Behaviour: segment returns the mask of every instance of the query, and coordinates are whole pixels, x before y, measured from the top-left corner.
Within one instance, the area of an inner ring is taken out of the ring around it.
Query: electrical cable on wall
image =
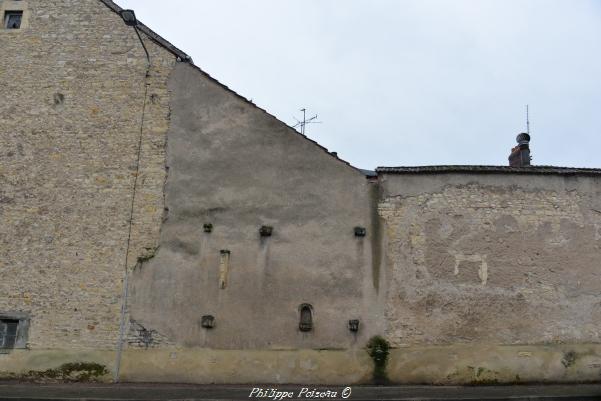
[[[144,81],[144,93],[137,152],[135,173],[130,210],[128,234],[126,248],[124,267],[123,292],[120,319],[119,335],[117,347],[117,352],[114,376],[114,382],[118,382],[119,378],[126,324],[125,319],[127,312],[128,288],[128,279],[129,275],[127,262],[128,262],[130,248],[136,192],[140,166],[143,132],[148,91],[148,79],[150,75],[151,61],[149,53],[141,36],[137,27],[137,20],[132,10],[122,10],[121,15],[126,24],[133,27],[136,34],[144,50],[147,61],[147,66]]]

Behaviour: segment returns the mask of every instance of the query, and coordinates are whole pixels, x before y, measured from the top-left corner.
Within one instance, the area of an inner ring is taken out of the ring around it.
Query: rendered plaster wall
[[[380,177],[382,199],[378,209],[383,221],[383,239],[386,249],[386,266],[383,273],[388,284],[385,306],[386,336],[393,346],[388,367],[389,378],[396,382],[446,384],[545,381],[596,381],[601,373],[601,355],[599,351],[601,311],[599,258],[601,242],[601,179],[594,176],[516,174],[441,174],[385,174]]]
[[[0,273],[0,312],[21,312],[30,316],[28,351],[14,351],[14,355],[0,355],[0,372],[9,372],[21,366],[14,361],[19,358],[30,361],[29,369],[43,368],[45,359],[32,357],[48,350],[80,350],[85,355],[94,355],[85,350],[111,350],[113,363],[118,334],[129,223],[145,89],[148,88],[128,267],[133,268],[139,256],[156,247],[163,210],[163,187],[165,179],[165,135],[168,126],[169,104],[167,78],[175,63],[175,57],[149,40],[145,41],[151,55],[152,67],[146,79],[147,58],[132,27],[126,27],[120,17],[97,0],[5,0],[0,2],[1,10],[25,9],[22,30],[0,30],[0,99]],[[107,363],[106,354],[98,362]]]
[[[443,372],[430,371],[429,381],[449,381],[447,377],[475,366],[474,357],[463,345],[490,344],[476,359],[495,365],[497,371],[505,371],[497,379],[506,381],[524,372],[524,363],[531,355],[510,351],[507,357],[501,358],[494,345],[528,345],[548,356],[561,368],[560,360],[571,351],[557,344],[593,344],[594,353],[573,350],[576,355],[589,355],[587,378],[601,373],[601,361],[596,344],[600,341],[601,324],[599,259],[601,242],[601,180],[596,177],[522,174],[401,174],[383,176],[381,180],[383,197],[378,210],[385,222],[387,299],[386,304],[386,336],[406,362],[426,361],[427,352],[414,352],[425,346],[456,345],[460,349],[448,351],[453,355]],[[530,378],[564,380],[563,372],[555,374],[543,365],[529,374]],[[540,346],[548,346],[543,353]]]
[[[169,84],[172,95],[171,124],[168,135],[168,178],[166,184],[166,219],[162,227],[160,245],[155,256],[136,268],[132,277],[131,318],[139,325],[178,346],[223,349],[339,349],[364,345],[368,337],[378,330],[379,319],[376,302],[379,276],[372,271],[372,265],[379,262],[379,247],[371,245],[377,241],[378,228],[370,209],[375,189],[362,174],[289,127],[211,79],[193,66],[178,63]],[[314,328],[309,332],[299,331],[299,306],[304,303],[312,305]],[[215,316],[215,327],[211,329],[200,327],[203,314]],[[348,330],[349,319],[360,319],[360,331],[355,334]],[[262,225],[274,227],[272,237],[260,237],[259,230]],[[367,227],[367,237],[354,237],[354,226]],[[221,260],[221,249],[230,251],[228,260]],[[204,232],[204,224],[212,224],[212,233]],[[154,346],[154,337],[150,336],[147,346]]]

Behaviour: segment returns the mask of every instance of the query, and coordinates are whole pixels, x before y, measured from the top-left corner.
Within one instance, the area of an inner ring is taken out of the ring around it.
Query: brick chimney
[[[530,135],[526,133],[520,133],[516,138],[518,145],[512,149],[508,158],[510,167],[521,167],[530,166],[530,162],[531,160],[529,144],[530,139]]]

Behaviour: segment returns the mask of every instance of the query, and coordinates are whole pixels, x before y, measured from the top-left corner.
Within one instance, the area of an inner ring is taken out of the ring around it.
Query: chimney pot
[[[521,167],[530,166],[530,162],[531,160],[529,144],[530,140],[530,135],[526,133],[520,133],[516,138],[518,145],[512,149],[508,159],[510,167]]]
[[[519,145],[524,145],[522,144],[528,145],[530,141],[530,135],[526,133],[519,133],[521,134],[517,135],[516,140]]]

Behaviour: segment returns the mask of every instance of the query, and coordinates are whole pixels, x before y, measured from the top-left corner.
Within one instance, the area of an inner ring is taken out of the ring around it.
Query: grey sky
[[[601,167],[601,0],[463,0],[445,1],[423,0],[151,0],[116,0],[122,7],[134,9],[139,19],[191,56],[200,68],[290,125],[304,105],[324,123],[308,126],[308,136],[358,167],[445,164],[484,164],[505,165],[517,133],[525,130],[525,104],[530,104],[533,164],[591,167]]]

